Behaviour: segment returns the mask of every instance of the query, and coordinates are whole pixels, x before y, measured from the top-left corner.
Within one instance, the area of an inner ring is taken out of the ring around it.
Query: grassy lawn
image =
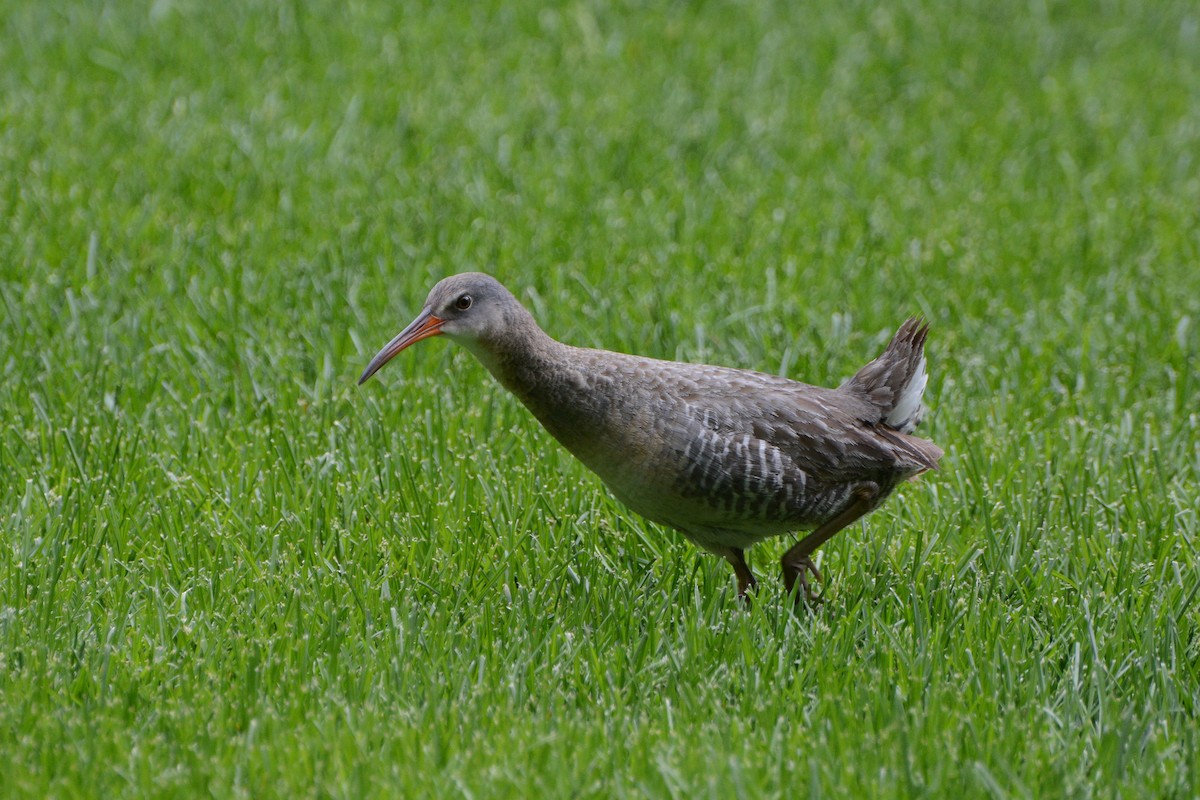
[[[1191,2],[618,3],[134,2],[0,2],[0,796],[55,797],[1200,797],[1200,13]],[[437,277],[474,268],[509,284],[554,336],[575,344],[759,369],[832,386],[874,355],[909,313],[931,320],[928,435],[946,449],[944,465],[821,550],[826,602],[814,615],[787,611],[775,563],[788,541],[765,543],[749,555],[765,586],[752,610],[741,610],[729,566],[626,511],[464,352],[436,339],[400,356],[364,388],[354,384],[367,359],[411,318]]]

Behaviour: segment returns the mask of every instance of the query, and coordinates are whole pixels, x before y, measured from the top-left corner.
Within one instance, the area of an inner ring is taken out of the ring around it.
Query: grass
[[[1189,2],[699,4],[7,2],[0,9],[0,734],[4,796],[79,796],[1194,797],[1200,795],[1200,625],[1197,545],[1200,486],[1200,17]],[[919,311],[932,321],[929,435],[948,451],[943,467],[822,549],[827,603],[813,616],[786,612],[774,571],[783,542],[757,547],[751,561],[768,582],[751,612],[740,610],[728,566],[625,511],[465,354],[435,340],[405,354],[361,390],[354,381],[371,355],[411,317],[438,276],[485,268],[512,286],[554,336],[578,344],[749,367],[832,385],[874,355],[904,316]]]

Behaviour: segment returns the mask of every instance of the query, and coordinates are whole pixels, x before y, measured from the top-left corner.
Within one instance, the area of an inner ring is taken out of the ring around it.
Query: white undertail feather
[[[922,356],[916,369],[899,394],[894,407],[884,420],[887,425],[899,431],[907,434],[913,432],[923,416],[922,397],[928,381],[928,374],[926,370],[926,359]]]
[[[881,424],[895,431],[911,435],[923,417],[922,397],[928,382],[924,345],[929,326],[920,318],[910,318],[897,331],[881,355],[861,369],[838,389],[870,404],[863,419],[871,424]]]

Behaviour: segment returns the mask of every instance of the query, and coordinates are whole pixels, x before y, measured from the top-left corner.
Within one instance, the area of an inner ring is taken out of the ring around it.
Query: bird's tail
[[[840,387],[840,391],[852,393],[868,402],[878,413],[878,418],[870,421],[906,434],[912,433],[920,422],[924,412],[922,398],[928,379],[923,348],[930,327],[922,319],[914,317],[907,320],[899,329],[881,355],[861,369]]]

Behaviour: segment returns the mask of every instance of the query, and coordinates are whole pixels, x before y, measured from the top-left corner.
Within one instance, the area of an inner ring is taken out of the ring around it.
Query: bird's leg
[[[729,548],[723,555],[732,565],[738,580],[738,597],[749,603],[748,591],[757,589],[757,581],[746,563],[743,549],[735,548]]]
[[[879,493],[879,486],[873,482],[864,484],[854,490],[850,504],[836,516],[828,520],[787,551],[781,559],[785,588],[788,594],[792,594],[798,580],[803,590],[804,599],[811,602],[818,599],[812,591],[806,573],[810,573],[818,581],[824,580],[811,558],[812,553],[835,534],[861,517],[870,510],[872,501]],[[801,602],[798,595],[795,601]]]

